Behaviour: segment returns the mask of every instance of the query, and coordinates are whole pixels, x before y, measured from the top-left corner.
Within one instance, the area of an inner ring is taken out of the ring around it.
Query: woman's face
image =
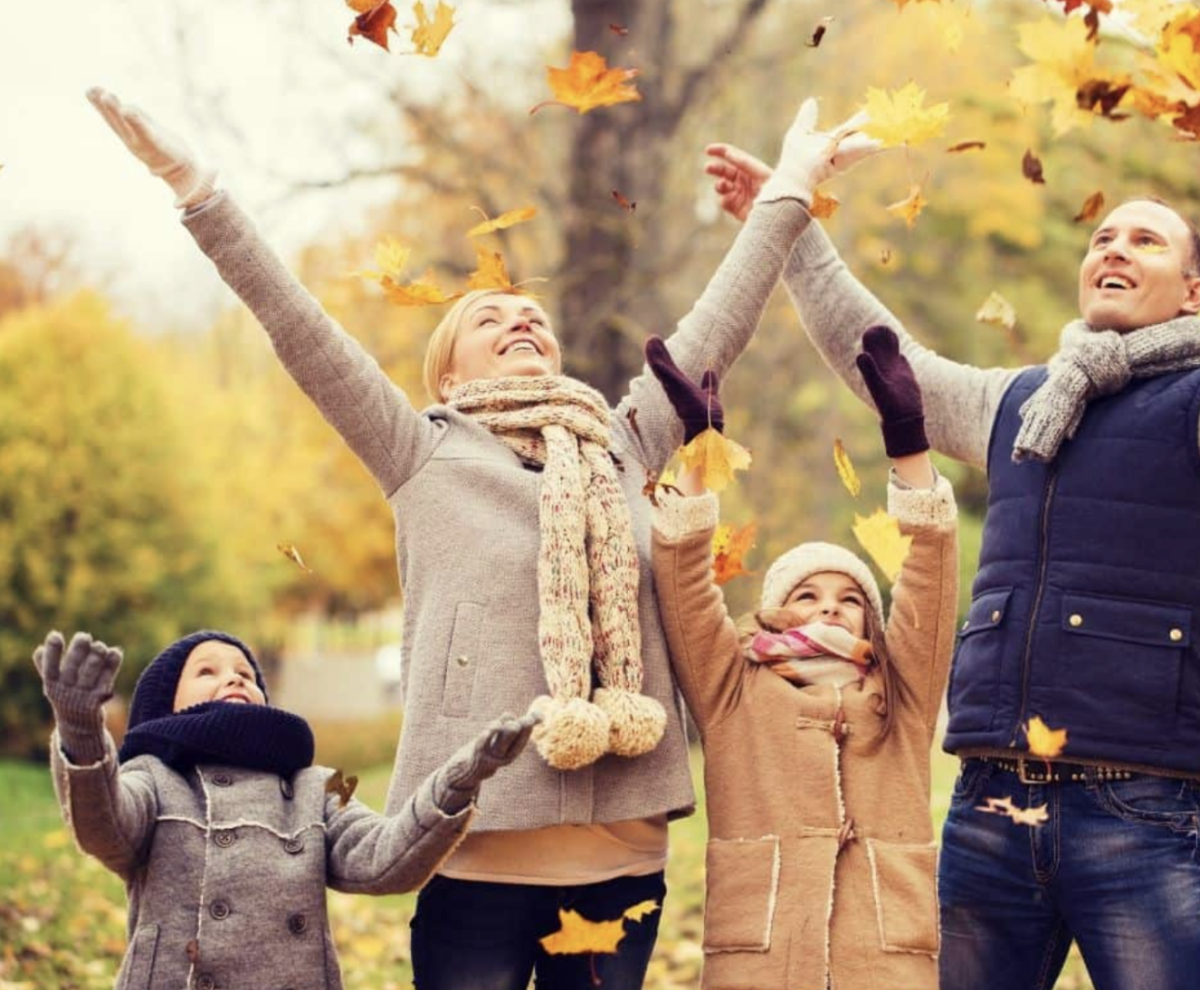
[[[463,323],[455,341],[449,369],[439,383],[443,396],[459,384],[479,379],[525,375],[552,375],[561,372],[561,352],[547,316],[539,305],[525,296],[499,293],[481,297],[463,314]]]
[[[188,656],[179,679],[173,707],[174,712],[208,701],[221,701],[260,705],[265,704],[265,698],[257,683],[254,671],[246,657],[235,645],[218,640],[206,640],[195,647]]]
[[[866,598],[858,584],[847,575],[835,572],[818,572],[808,577],[791,592],[785,604],[792,611],[798,614],[803,623],[819,622],[844,628],[859,639],[865,637],[865,620]]]

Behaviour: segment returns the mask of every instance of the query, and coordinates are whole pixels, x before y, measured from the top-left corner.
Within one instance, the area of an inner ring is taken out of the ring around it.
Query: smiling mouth
[[[1110,274],[1104,276],[1098,280],[1097,285],[1099,289],[1112,289],[1124,291],[1134,288],[1134,282],[1123,276]]]
[[[511,343],[505,346],[499,353],[503,355],[516,351],[528,352],[541,356],[541,352],[536,345],[530,340],[522,338]]]
[[[246,704],[251,704],[249,697],[239,693],[234,694],[227,695],[218,700],[226,702]]]

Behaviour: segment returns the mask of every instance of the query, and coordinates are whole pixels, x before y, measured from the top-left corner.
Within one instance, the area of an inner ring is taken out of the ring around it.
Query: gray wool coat
[[[321,767],[304,768],[288,780],[268,772],[206,764],[183,776],[152,756],[139,756],[118,767],[111,737],[106,737],[106,758],[91,766],[74,766],[63,755],[56,734],[51,747],[52,772],[63,815],[81,848],[125,880],[129,903],[127,948],[115,990],[341,990],[343,984],[326,913],[326,887],[346,892],[385,894],[409,891],[422,885],[464,836],[473,808],[448,817],[435,806],[428,780],[394,816],[383,817],[352,797],[343,807],[340,796],[325,789],[332,770]]]
[[[472,419],[438,404],[419,412],[368,353],[331,318],[280,262],[227,193],[220,193],[184,216],[184,224],[227,282],[259,319],[284,367],[375,477],[394,514],[398,568],[405,596],[403,628],[405,719],[387,806],[398,808],[432,769],[500,713],[524,711],[533,698],[548,691],[539,655],[537,565],[540,537],[538,510],[541,476]],[[660,700],[669,716],[663,740],[653,752],[632,759],[609,755],[580,770],[561,772],[548,767],[532,747],[482,786],[474,829],[521,830],[568,823],[601,823],[690,813],[694,806],[681,701],[672,676],[650,568],[650,504],[642,492],[649,472],[659,472],[682,440],[682,426],[656,379],[645,367],[612,415],[610,451],[618,462],[640,558],[639,608],[645,693]],[[696,381],[709,368],[723,377],[749,340],[807,214],[797,201],[757,205],[701,297],[666,343],[679,367]]]

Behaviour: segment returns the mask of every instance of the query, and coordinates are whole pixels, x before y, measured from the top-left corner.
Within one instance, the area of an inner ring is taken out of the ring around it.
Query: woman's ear
[[[453,388],[460,383],[457,376],[450,372],[447,372],[440,377],[438,385],[441,400],[444,402]]]

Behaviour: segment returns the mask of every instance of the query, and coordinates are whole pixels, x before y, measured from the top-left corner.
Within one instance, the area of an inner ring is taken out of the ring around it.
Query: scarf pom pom
[[[541,713],[543,721],[533,729],[532,739],[539,753],[551,767],[560,770],[575,770],[593,763],[609,750],[610,718],[601,708],[581,698],[573,698],[565,702],[546,696],[541,696],[532,703],[531,710]]]
[[[611,725],[609,743],[610,751],[620,756],[631,757],[642,755],[654,749],[664,734],[667,714],[658,700],[642,694],[614,688],[599,688],[594,691],[593,702],[608,715]]]

